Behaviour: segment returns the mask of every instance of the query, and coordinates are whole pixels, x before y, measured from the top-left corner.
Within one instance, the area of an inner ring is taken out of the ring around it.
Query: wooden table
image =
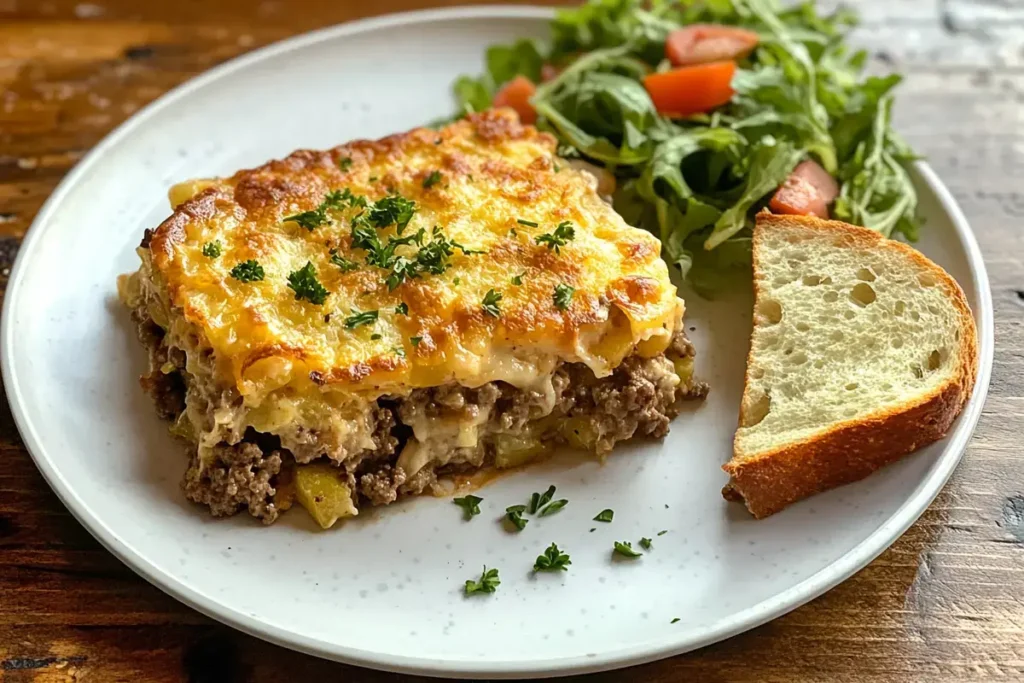
[[[692,654],[634,669],[628,679],[716,681],[895,681],[1024,680],[1024,389],[1024,127],[1024,8],[995,0],[865,0],[857,4],[867,25],[857,37],[874,51],[875,62],[907,73],[898,111],[899,127],[948,183],[974,226],[988,265],[995,299],[996,359],[989,399],[969,451],[949,485],[918,523],[875,562],[827,595],[766,626]],[[0,292],[20,242],[41,204],[74,163],[115,126],[152,99],[195,74],[247,50],[307,30],[372,14],[450,3],[384,0],[373,3],[319,0],[0,0]],[[223,683],[242,681],[392,681],[399,677],[323,662],[241,635],[186,608],[143,581],[101,548],[71,517],[44,482],[25,451],[4,400],[0,399],[0,681],[179,681]],[[591,680],[625,681],[625,673],[609,673]]]

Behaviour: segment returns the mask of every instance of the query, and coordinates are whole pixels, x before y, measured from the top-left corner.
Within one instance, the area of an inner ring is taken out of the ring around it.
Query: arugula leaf
[[[473,78],[469,76],[460,76],[453,85],[453,92],[462,114],[483,111],[491,107],[493,96],[493,87],[483,78]]]
[[[498,570],[493,568],[488,570],[485,564],[480,580],[474,581],[468,579],[465,583],[464,593],[467,596],[477,593],[486,593],[488,594],[496,592],[497,588],[500,584],[499,574]]]
[[[541,71],[544,61],[534,41],[527,39],[521,39],[510,45],[496,45],[487,49],[485,57],[488,73],[494,86],[498,87],[519,75],[525,76],[534,83],[541,82]]]
[[[749,219],[747,212],[753,204],[778,188],[795,167],[804,153],[787,142],[767,139],[755,145],[748,159],[749,171],[743,193],[737,202],[726,210],[715,223],[711,234],[704,243],[705,249],[714,249],[741,230]]]

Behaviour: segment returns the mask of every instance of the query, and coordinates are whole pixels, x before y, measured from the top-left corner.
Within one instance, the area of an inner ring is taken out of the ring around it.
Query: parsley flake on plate
[[[482,302],[482,308],[484,312],[496,318],[500,317],[501,313],[498,305],[503,298],[503,295],[493,289],[489,289],[485,295]]]
[[[469,495],[462,497],[454,498],[453,503],[464,509],[464,519],[468,521],[473,517],[480,514],[480,509],[479,504],[483,499],[474,495]]]
[[[552,543],[536,560],[533,569],[534,572],[547,571],[551,572],[558,571],[568,571],[568,567],[571,563],[570,556],[560,550],[556,544]]]
[[[630,542],[615,541],[613,552],[627,558],[637,558],[642,556],[643,554],[633,549]]]
[[[668,533],[668,530],[663,530],[657,533],[657,535],[659,537],[664,535]]]
[[[379,314],[379,310],[373,310],[364,312],[360,312],[353,309],[352,314],[344,319],[344,326],[348,329],[354,329],[360,326],[372,324],[378,320]]]
[[[506,508],[506,518],[518,531],[522,531],[528,523],[529,520],[525,519],[522,515],[526,510],[526,505],[515,505]]]
[[[304,299],[316,305],[322,305],[326,299],[329,293],[318,280],[315,268],[310,261],[302,268],[287,275],[288,285],[295,293],[296,300]]]
[[[216,240],[204,244],[202,248],[202,254],[208,258],[215,259],[221,255],[222,251],[222,245],[220,241]]]
[[[554,305],[561,310],[567,310],[575,292],[575,288],[560,282],[554,289],[553,296]]]
[[[535,238],[535,243],[546,245],[549,250],[553,249],[556,254],[560,253],[560,248],[564,246],[570,241],[575,240],[575,230],[571,221],[562,221],[555,229],[552,233],[547,233],[540,235]]]
[[[545,517],[557,513],[569,503],[566,499],[561,499],[556,501],[552,502],[541,509],[538,515],[540,517]]]
[[[673,624],[674,624],[680,621],[680,618],[676,617],[677,618],[673,618],[670,623]]]
[[[646,537],[642,537],[639,543],[645,550],[650,550],[652,547],[652,540]]]
[[[556,488],[553,484],[542,494],[535,492],[532,494],[528,509],[529,514],[534,514],[550,502],[555,494]]]
[[[265,274],[263,267],[255,260],[249,259],[234,266],[230,272],[231,277],[242,282],[247,282],[260,281],[264,280]]]
[[[593,518],[595,522],[596,521],[604,522],[609,523],[613,521],[614,511],[611,509],[606,509],[601,511],[598,515]]]
[[[465,584],[465,595],[467,596],[478,593],[495,593],[497,588],[500,584],[499,573],[497,569],[487,569],[485,564],[481,577],[478,581],[467,580]]]

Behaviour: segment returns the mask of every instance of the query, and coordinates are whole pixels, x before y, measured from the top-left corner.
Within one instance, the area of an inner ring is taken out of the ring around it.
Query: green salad
[[[490,47],[486,54],[487,72],[479,77],[462,76],[453,84],[461,115],[501,105],[515,107],[522,119],[558,136],[560,156],[589,162],[612,183],[614,208],[630,223],[660,236],[665,256],[702,295],[710,293],[749,268],[753,217],[761,209],[830,217],[913,240],[917,238],[916,194],[903,164],[916,157],[890,128],[892,93],[901,76],[863,77],[867,53],[849,50],[844,37],[857,21],[848,11],[821,17],[810,3],[782,10],[773,0],[594,0],[580,7],[559,11],[551,26],[552,40],[545,46],[529,39]]]

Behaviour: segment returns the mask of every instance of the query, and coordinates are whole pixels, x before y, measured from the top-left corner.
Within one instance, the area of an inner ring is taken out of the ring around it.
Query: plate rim
[[[982,254],[969,223],[952,194],[927,163],[916,161],[912,168],[931,189],[962,243],[978,296],[979,370],[974,392],[933,471],[886,521],[844,555],[801,582],[753,606],[701,628],[690,629],[641,644],[591,655],[535,660],[485,662],[387,655],[306,636],[269,624],[238,611],[194,589],[150,563],[92,512],[50,459],[22,403],[20,389],[11,351],[14,334],[14,309],[30,254],[70,190],[111,148],[164,107],[202,87],[251,64],[327,40],[372,31],[441,20],[480,19],[551,19],[555,10],[551,7],[495,5],[432,9],[384,15],[326,27],[275,42],[232,59],[182,83],[144,107],[108,134],[65,176],[44,203],[27,232],[10,273],[0,325],[0,369],[14,422],[34,463],[63,504],[102,546],[149,583],[200,613],[253,636],[298,651],[335,661],[399,673],[435,676],[510,678],[515,677],[545,677],[590,673],[642,664],[691,651],[747,631],[789,612],[823,594],[866,566],[900,537],[919,518],[948,481],[964,453],[980,417],[990,383],[994,352],[994,314],[990,284]]]

